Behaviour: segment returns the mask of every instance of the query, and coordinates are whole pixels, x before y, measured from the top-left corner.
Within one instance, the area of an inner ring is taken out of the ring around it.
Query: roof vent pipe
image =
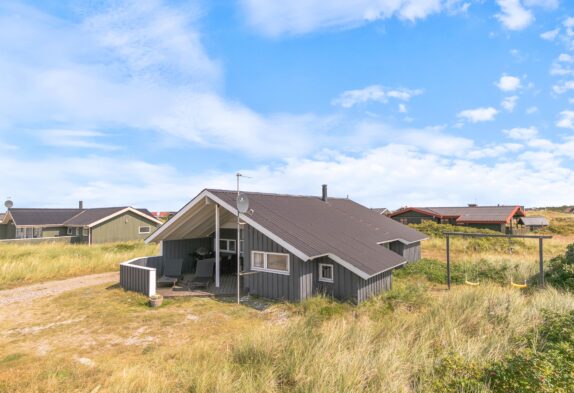
[[[78,204],[78,208],[81,209],[83,209],[83,201],[80,200]]]
[[[325,184],[323,184],[322,187],[322,201],[326,202],[328,197],[327,189],[327,185]]]

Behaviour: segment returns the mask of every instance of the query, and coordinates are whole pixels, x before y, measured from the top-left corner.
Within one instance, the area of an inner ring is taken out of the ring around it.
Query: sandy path
[[[27,302],[39,298],[58,295],[66,291],[72,290],[80,288],[98,285],[106,283],[119,282],[119,272],[106,273],[81,276],[63,280],[51,281],[0,291],[0,306],[6,305],[18,302]]]

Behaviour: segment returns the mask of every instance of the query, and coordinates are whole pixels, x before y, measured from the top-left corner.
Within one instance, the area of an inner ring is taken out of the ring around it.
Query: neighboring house
[[[240,250],[243,272],[250,272],[243,276],[243,289],[251,294],[268,298],[300,301],[317,294],[323,293],[339,299],[360,302],[391,288],[393,270],[421,257],[421,241],[426,239],[426,235],[379,214],[374,214],[370,209],[348,199],[327,197],[326,186],[322,197],[285,195],[246,192],[250,202],[248,214],[241,214],[242,228]],[[237,253],[236,206],[237,193],[232,191],[205,189],[149,238],[145,242],[161,242],[162,258],[167,261],[177,258],[189,259],[199,248],[210,249],[215,255],[215,282],[218,287],[224,271],[235,272],[236,257],[227,265],[220,256]]]
[[[9,208],[0,223],[0,239],[27,239],[32,238],[73,237],[75,242],[90,244],[145,239],[160,226],[161,222],[152,216],[150,212],[145,209],[137,209],[130,207],[110,207],[112,208],[70,209],[30,208]]]
[[[384,215],[388,215],[392,212],[389,209],[385,208],[372,208],[371,210],[376,213],[379,214]]]
[[[165,221],[164,222],[173,217],[177,212],[154,212],[156,211],[150,213],[157,219]]]
[[[540,217],[530,216],[528,217],[522,217],[518,218],[517,223],[520,226],[525,227],[532,231],[544,228],[548,226],[549,226],[549,221],[544,217]]]
[[[518,218],[526,216],[523,207],[519,206],[480,206],[472,205],[467,207],[405,207],[398,210],[390,215],[391,218],[404,224],[419,224],[425,221],[430,220],[438,223],[473,227],[483,229],[488,229],[505,233],[511,233],[516,224]]]

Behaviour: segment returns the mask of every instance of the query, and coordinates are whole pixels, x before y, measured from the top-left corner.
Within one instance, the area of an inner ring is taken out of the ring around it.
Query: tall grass
[[[73,390],[119,392],[423,392],[430,391],[434,371],[441,358],[454,355],[466,361],[486,362],[501,359],[521,346],[519,338],[541,322],[545,309],[562,313],[574,309],[574,296],[549,289],[526,294],[520,291],[498,286],[457,287],[451,292],[430,293],[421,285],[397,282],[394,290],[356,307],[317,297],[300,305],[278,304],[263,312],[206,299],[173,300],[155,311],[145,307],[143,297],[118,290],[89,288],[64,295],[52,302],[39,302],[28,310],[28,315],[21,320],[11,317],[0,331],[0,353],[6,354],[0,361],[0,391],[34,391],[57,392]],[[73,320],[72,324],[55,326],[33,333],[22,333],[19,329],[31,326],[44,326],[61,320]],[[77,358],[89,358],[93,365],[79,364]],[[11,311],[0,309],[0,319]]]
[[[159,251],[157,245],[146,245],[142,242],[112,243],[111,244],[93,245],[45,244],[0,244],[0,289],[4,289],[43,281],[118,270],[119,263],[139,256],[156,255]]]

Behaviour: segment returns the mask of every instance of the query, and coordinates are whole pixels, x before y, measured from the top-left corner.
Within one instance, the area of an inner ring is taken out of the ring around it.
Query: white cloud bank
[[[471,3],[460,0],[365,0],[343,1],[305,0],[277,1],[261,0],[241,0],[241,5],[249,24],[262,33],[269,36],[277,36],[285,34],[302,34],[325,29],[340,29],[356,27],[369,22],[395,17],[402,20],[413,21],[424,19],[431,15],[446,11],[452,13],[465,12]]]

